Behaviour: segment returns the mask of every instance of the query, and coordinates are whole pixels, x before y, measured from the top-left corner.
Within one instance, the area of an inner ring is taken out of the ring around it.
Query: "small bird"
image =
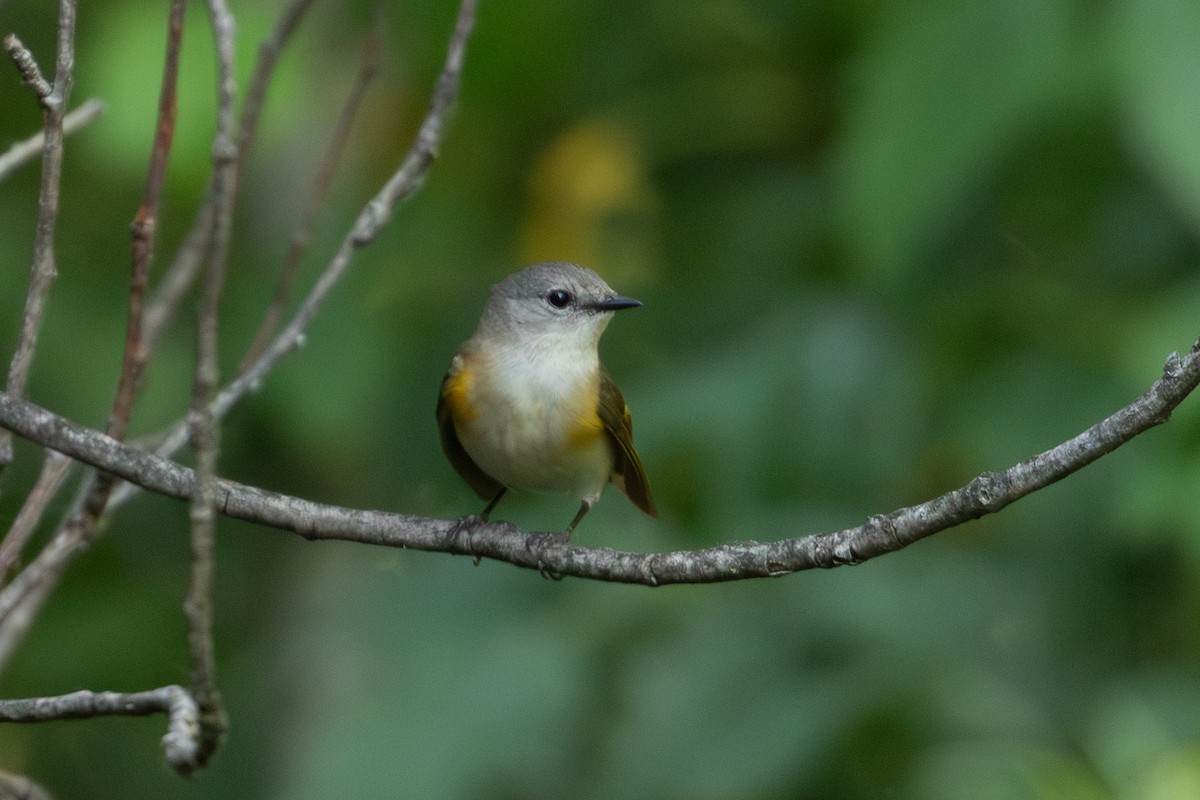
[[[570,494],[582,501],[565,534],[569,535],[599,498],[604,487],[611,481],[650,517],[657,514],[645,470],[633,444],[631,414],[618,387],[598,359],[598,342],[615,311],[640,306],[640,301],[618,295],[593,271],[570,263],[546,262],[527,267],[495,285],[473,335],[459,347],[442,382],[437,411],[442,448],[457,472],[487,504],[481,515],[485,521],[509,488]]]

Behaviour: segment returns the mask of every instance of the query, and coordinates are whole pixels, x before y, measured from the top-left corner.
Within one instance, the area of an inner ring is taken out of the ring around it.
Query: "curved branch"
[[[1166,421],[1178,404],[1200,384],[1200,340],[1183,357],[1172,353],[1160,378],[1137,400],[1067,441],[1000,472],[984,473],[960,488],[926,502],[872,517],[860,526],[835,532],[763,542],[750,541],[697,550],[647,554],[565,544],[551,536],[524,533],[510,523],[485,523],[476,517],[447,520],[326,505],[224,480],[216,481],[217,509],[227,516],[297,533],[310,540],[336,540],[485,557],[552,574],[656,586],[671,583],[703,583],[783,575],[807,569],[855,564],[902,548],[926,536],[993,512],[1086,466],[1141,433]],[[0,394],[0,427],[152,491],[180,499],[190,498],[196,484],[193,470],[124,444],[14,396]],[[4,608],[10,586],[0,593],[0,609]]]
[[[59,696],[0,700],[0,722],[35,722],[108,716],[145,716],[162,712],[168,715],[168,730],[162,739],[167,761],[178,772],[187,776],[198,767],[197,754],[199,747],[200,712],[196,700],[184,689],[174,684],[151,690],[131,693],[79,691]]]

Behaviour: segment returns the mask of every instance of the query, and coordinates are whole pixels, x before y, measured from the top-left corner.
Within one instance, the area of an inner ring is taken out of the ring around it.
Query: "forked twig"
[[[31,86],[43,110],[43,164],[32,266],[17,343],[7,377],[6,391],[16,396],[23,396],[35,353],[50,288],[57,276],[54,248],[54,241],[58,218],[63,148],[63,120],[72,82],[76,9],[75,0],[61,0],[59,11],[55,77],[52,85],[46,83],[30,51],[13,35],[5,36],[4,44],[26,83]],[[0,475],[12,460],[11,436],[0,430]]]

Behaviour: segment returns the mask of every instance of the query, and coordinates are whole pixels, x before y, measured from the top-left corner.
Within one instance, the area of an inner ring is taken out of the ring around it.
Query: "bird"
[[[509,489],[571,494],[581,503],[564,534],[568,538],[611,482],[641,510],[654,518],[657,512],[644,466],[633,443],[631,413],[618,386],[599,360],[598,341],[616,311],[642,306],[639,300],[619,295],[593,270],[567,262],[543,262],[521,269],[493,286],[474,333],[458,348],[443,379],[436,410],[442,449],[455,470],[487,505],[479,516],[485,521]]]

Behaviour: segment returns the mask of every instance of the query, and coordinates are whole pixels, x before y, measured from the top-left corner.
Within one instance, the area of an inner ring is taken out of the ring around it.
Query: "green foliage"
[[[663,516],[654,522],[610,491],[575,535],[584,544],[664,550],[833,530],[940,493],[1060,442],[1130,400],[1155,378],[1164,356],[1200,335],[1200,6],[1189,0],[849,3],[833,0],[483,2],[456,120],[427,185],[358,261],[297,352],[231,417],[223,433],[225,476],[338,504],[453,516],[479,507],[438,452],[433,399],[451,352],[470,331],[491,282],[535,258],[580,259],[646,306],[613,322],[602,349],[634,412],[636,434]],[[1200,793],[1200,414],[1189,399],[1171,422],[1079,474],[992,517],[862,566],[759,583],[653,590],[543,579],[497,563],[321,544],[223,522],[216,617],[220,681],[232,719],[229,739],[209,773],[182,783],[160,761],[161,720],[112,720],[0,729],[3,769],[28,772],[60,797],[1001,798],[1174,800]],[[30,396],[93,426],[106,417],[123,337],[129,223],[140,199],[161,65],[166,9],[141,0],[81,7],[75,99],[103,95],[110,113],[68,141],[57,282]],[[115,519],[108,537],[78,562],[0,684],[4,696],[100,689],[134,690],[187,679],[179,605],[188,559],[183,506],[142,497]],[[327,135],[354,74],[371,4],[318,4],[283,61],[258,144],[245,167],[222,339],[227,372],[253,335]],[[447,2],[391,3],[384,69],[372,89],[300,279],[312,280],[364,200],[395,166],[423,111],[454,11]],[[186,230],[207,172],[212,96],[211,36],[197,12],[188,21],[178,143],[172,155],[156,273]],[[0,354],[12,351],[37,204],[34,164],[0,186]],[[192,338],[187,314],[152,369],[134,434],[153,432],[183,412]],[[50,68],[52,5],[9,1],[0,14]],[[0,137],[22,139],[39,125],[31,99],[11,73],[0,85]],[[501,512],[526,528],[561,527],[575,510],[569,498],[514,497]],[[277,3],[233,3],[241,32],[238,75],[246,76]],[[36,469],[37,450],[23,445],[0,494],[0,529],[12,519]]]

